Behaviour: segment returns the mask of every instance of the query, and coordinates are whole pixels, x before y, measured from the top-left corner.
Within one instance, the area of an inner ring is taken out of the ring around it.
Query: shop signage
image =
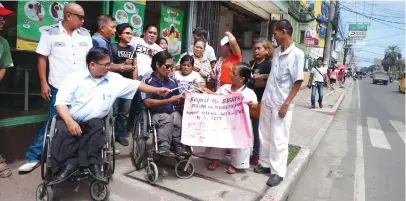
[[[181,52],[182,31],[183,29],[183,22],[184,12],[179,9],[172,8],[164,5],[162,5],[161,13],[160,28],[160,36],[166,38],[168,42],[168,51],[171,55],[175,57],[174,59],[177,60]]]
[[[145,8],[146,0],[135,1],[133,0],[131,1],[114,1],[113,8],[113,16],[116,20],[117,24],[125,23],[129,23],[133,28],[133,35],[138,37],[142,35],[144,22]]]
[[[313,46],[324,47],[325,43],[325,40],[327,32],[327,25],[330,8],[330,0],[321,0],[323,1],[317,0],[319,1],[312,1],[308,2],[310,3],[309,7],[313,9],[316,19],[313,24],[313,29],[315,32],[314,38],[318,38],[318,44]],[[315,40],[311,41],[315,43]]]
[[[304,44],[307,46],[314,46],[318,47],[319,45],[319,37],[318,39],[317,34],[315,30],[309,30],[305,32],[304,40]]]
[[[50,29],[52,25],[57,25],[63,18],[63,9],[65,5],[69,1],[38,1],[33,0],[29,1],[18,1],[17,16],[17,43],[16,45],[18,50],[24,50],[35,51],[40,38],[42,32]]]
[[[359,24],[349,24],[348,34],[348,38],[352,39],[353,40],[362,40],[366,38],[366,34],[368,26],[367,24],[362,24],[363,23]]]

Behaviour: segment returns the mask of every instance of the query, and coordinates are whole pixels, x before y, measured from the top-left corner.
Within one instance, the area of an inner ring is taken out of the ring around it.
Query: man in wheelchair
[[[150,93],[143,93],[141,94],[144,104],[149,110],[151,113],[152,121],[156,126],[157,129],[158,153],[164,156],[172,156],[171,147],[175,150],[175,155],[184,155],[188,154],[181,142],[181,126],[182,118],[179,111],[175,110],[175,105],[179,104],[184,100],[184,96],[180,93],[176,81],[168,77],[170,72],[173,67],[173,62],[172,57],[168,52],[164,51],[158,53],[153,56],[151,66],[154,72],[148,77],[143,80],[148,85],[156,87],[165,87],[171,89],[170,93],[165,97],[160,96]]]
[[[108,50],[101,48],[94,48],[87,53],[86,60],[87,68],[82,71],[76,72],[66,77],[58,91],[55,104],[58,115],[54,137],[52,138],[50,152],[50,159],[51,169],[54,174],[53,180],[55,183],[60,182],[68,178],[78,170],[88,169],[91,176],[100,181],[106,181],[101,172],[102,159],[102,155],[101,151],[105,142],[102,119],[108,114],[114,102],[118,98],[132,99],[136,91],[139,90],[143,92],[165,96],[169,93],[169,89],[152,87],[138,81],[125,78],[118,74],[108,71],[111,63]]]

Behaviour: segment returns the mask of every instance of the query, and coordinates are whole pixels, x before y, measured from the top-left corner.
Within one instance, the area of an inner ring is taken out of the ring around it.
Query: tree
[[[397,45],[392,45],[394,46],[389,46],[385,51],[385,55],[383,60],[382,61],[382,65],[384,66],[384,70],[388,72],[389,75],[389,73],[391,68],[394,67],[398,67],[395,69],[400,70],[400,66],[399,59],[400,61],[402,57],[400,49]]]

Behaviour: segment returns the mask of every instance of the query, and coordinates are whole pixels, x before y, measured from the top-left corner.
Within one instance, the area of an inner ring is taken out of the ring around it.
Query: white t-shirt
[[[281,47],[275,48],[274,55],[272,61],[272,68],[270,76],[268,78],[266,87],[263,94],[262,101],[268,106],[274,108],[280,108],[281,106],[287,98],[292,88],[293,84],[297,81],[304,79],[303,66],[304,68],[304,55],[303,51],[298,48],[293,43],[283,52],[281,52]],[[294,100],[292,100],[289,106],[289,109],[292,109],[294,105]]]
[[[151,67],[152,57],[157,53],[164,50],[161,47],[155,43],[151,44],[146,43],[144,39],[139,37],[133,37],[130,42],[131,46],[135,47],[135,51],[137,55],[137,59],[138,73],[139,76],[144,76],[152,73],[153,71]]]
[[[193,71],[188,75],[182,75],[181,71],[176,71],[174,74],[174,78],[176,81],[179,87],[183,87],[179,89],[180,94],[185,92],[185,89],[190,89],[190,86],[197,86],[197,83],[201,82],[201,78],[198,72]]]
[[[323,67],[321,67],[319,68],[315,67],[311,69],[311,74],[313,74],[313,82],[324,82],[324,75],[328,74],[327,73],[327,68]]]
[[[216,58],[216,57],[214,49],[207,43],[206,44],[204,55],[204,57],[208,59],[210,62],[218,60]],[[193,45],[194,47],[193,43],[189,48],[188,52],[193,52]]]

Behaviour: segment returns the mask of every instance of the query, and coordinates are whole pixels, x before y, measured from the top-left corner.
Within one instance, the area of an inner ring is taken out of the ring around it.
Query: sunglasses
[[[163,66],[164,66],[168,69],[174,68],[173,67],[173,65],[171,64],[163,64]]]
[[[104,66],[105,68],[109,68],[111,66],[111,62],[105,64],[101,64],[97,62],[94,63]]]
[[[84,16],[83,15],[75,14],[77,13],[66,12],[72,15],[74,15],[80,20],[84,20]]]

